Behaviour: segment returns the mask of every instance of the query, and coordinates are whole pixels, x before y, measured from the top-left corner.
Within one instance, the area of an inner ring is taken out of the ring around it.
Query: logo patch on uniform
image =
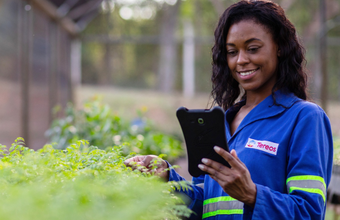
[[[268,141],[256,140],[249,138],[247,143],[245,147],[247,148],[251,148],[263,151],[269,153],[273,155],[277,155],[277,151],[278,151],[279,144],[272,142]]]

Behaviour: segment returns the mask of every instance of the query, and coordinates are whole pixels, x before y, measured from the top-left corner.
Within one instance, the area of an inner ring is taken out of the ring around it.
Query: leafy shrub
[[[102,103],[99,98],[94,97],[93,99],[86,102],[80,110],[76,110],[72,105],[68,105],[65,111],[65,117],[60,119],[54,120],[51,127],[46,133],[50,138],[52,142],[56,142],[59,144],[56,147],[63,150],[67,145],[81,139],[88,140],[92,145],[100,147],[100,148],[106,146],[124,145],[123,154],[127,155],[131,152],[135,152],[142,155],[152,154],[157,155],[164,154],[166,159],[172,162],[184,153],[179,140],[169,135],[164,134],[155,130],[150,121],[144,119],[141,112],[139,114],[140,118],[131,122],[127,121],[113,113],[109,106]]]
[[[160,219],[178,219],[179,215],[189,215],[190,211],[183,205],[177,205],[182,201],[170,191],[176,183],[167,183],[152,175],[133,171],[122,163],[127,158],[121,155],[121,147],[115,147],[109,148],[104,151],[92,146],[88,147],[87,141],[79,141],[63,150],[54,149],[51,145],[45,145],[42,149],[35,151],[24,147],[21,139],[17,139],[9,150],[4,146],[0,144],[0,188],[1,196],[0,219],[9,220],[23,219],[27,220],[36,219],[48,220],[61,219],[83,220],[90,219],[115,219],[119,220]]]

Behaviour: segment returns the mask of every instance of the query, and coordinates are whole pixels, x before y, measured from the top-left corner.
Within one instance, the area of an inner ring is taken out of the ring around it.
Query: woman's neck
[[[261,93],[256,93],[249,91],[247,91],[246,97],[246,102],[245,107],[254,107],[260,103],[270,95],[272,94],[272,91],[269,91]]]

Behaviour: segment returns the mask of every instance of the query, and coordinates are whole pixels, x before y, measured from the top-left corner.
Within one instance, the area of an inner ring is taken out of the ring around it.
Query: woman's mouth
[[[238,72],[238,74],[240,74],[242,78],[245,77],[249,76],[256,72],[258,69],[257,67],[257,69],[246,71]]]
[[[240,72],[238,73],[242,76],[247,76],[255,72],[256,71],[258,70],[256,69],[254,70],[252,70],[244,72]]]

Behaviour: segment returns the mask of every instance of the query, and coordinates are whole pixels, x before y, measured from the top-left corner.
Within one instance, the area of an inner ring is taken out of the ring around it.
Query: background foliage
[[[182,186],[186,187],[185,183],[168,183],[161,181],[158,177],[132,170],[126,167],[123,163],[127,157],[121,155],[122,146],[110,147],[105,150],[101,150],[96,147],[91,146],[85,141],[79,141],[63,150],[54,149],[50,144],[37,151],[31,150],[23,146],[23,139],[17,139],[8,151],[6,146],[0,145],[0,189],[2,204],[0,208],[0,218],[5,220],[30,219],[70,219],[74,220],[99,219],[135,220],[144,219],[179,219],[180,215],[188,216],[190,212],[179,198],[172,193],[172,189]]]
[[[83,84],[112,85],[123,87],[157,89],[162,68],[161,59],[162,38],[161,30],[170,19],[163,19],[165,14],[176,3],[180,3],[180,13],[173,13],[177,18],[178,24],[174,33],[176,41],[176,64],[173,68],[173,76],[175,80],[174,91],[182,90],[183,29],[185,20],[190,20],[193,25],[195,34],[195,72],[196,78],[195,83],[197,92],[209,92],[211,88],[210,80],[211,66],[211,48],[213,44],[213,34],[220,14],[230,5],[236,2],[236,0],[137,0],[126,1],[120,0],[105,0],[106,3],[110,3],[111,7],[104,7],[101,12],[87,27],[82,34],[83,50],[82,56],[83,60]],[[318,42],[320,27],[320,0],[273,0],[284,8],[287,16],[295,26],[303,44],[307,50],[307,61],[310,77],[309,86],[312,98],[319,99],[320,95],[321,80],[320,59],[318,48]],[[329,76],[329,99],[340,100],[340,91],[339,56],[337,52],[340,46],[339,42],[340,28],[339,22],[340,8],[340,0],[324,0],[326,4],[327,23],[321,25],[326,25],[329,30],[327,34],[328,38],[327,69]],[[143,9],[148,9],[152,10],[152,16],[145,18],[138,16]],[[128,19],[121,14],[127,8],[137,14]]]
[[[139,117],[131,121],[125,120],[114,113],[112,109],[107,105],[102,103],[99,97],[95,97],[85,102],[83,106],[78,110],[70,104],[65,111],[65,117],[54,120],[51,127],[46,133],[50,138],[51,142],[56,142],[56,148],[62,149],[66,148],[69,144],[81,139],[88,140],[93,145],[102,148],[123,145],[122,152],[125,156],[132,152],[144,155],[152,154],[155,155],[163,154],[164,158],[172,162],[177,158],[184,154],[180,141],[173,136],[165,134],[156,130],[151,121],[148,121],[143,115],[144,109],[139,110]]]

